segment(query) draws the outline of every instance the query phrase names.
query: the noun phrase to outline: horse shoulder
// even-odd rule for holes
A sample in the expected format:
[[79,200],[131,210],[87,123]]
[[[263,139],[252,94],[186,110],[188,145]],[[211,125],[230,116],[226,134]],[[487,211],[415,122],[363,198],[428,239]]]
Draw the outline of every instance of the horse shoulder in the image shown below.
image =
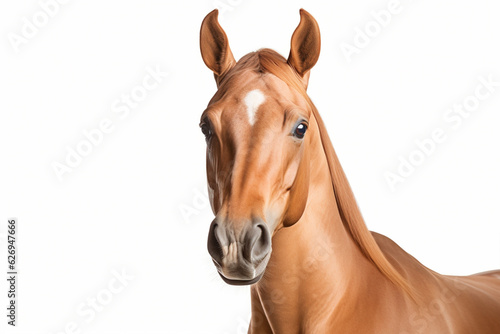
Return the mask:
[[495,270],[468,276],[451,276],[439,274],[426,267],[386,236],[372,232],[373,237],[388,260],[419,292],[423,298],[423,304],[416,307],[416,315],[422,314],[421,318],[426,320],[426,324],[430,327],[437,324],[438,318],[447,323],[447,332],[460,333],[475,329],[483,333],[500,333],[500,274],[500,270]]

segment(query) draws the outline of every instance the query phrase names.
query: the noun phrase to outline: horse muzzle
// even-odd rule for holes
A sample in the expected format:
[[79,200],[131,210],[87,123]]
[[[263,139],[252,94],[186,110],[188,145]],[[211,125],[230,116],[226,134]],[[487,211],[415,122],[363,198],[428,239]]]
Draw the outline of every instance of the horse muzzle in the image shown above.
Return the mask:
[[211,224],[208,239],[208,250],[217,269],[223,280],[227,283],[233,285],[247,285],[257,283],[263,275],[271,254],[271,235],[266,223],[261,220],[255,220],[250,223],[235,228],[236,225],[226,221],[220,221],[216,218]]

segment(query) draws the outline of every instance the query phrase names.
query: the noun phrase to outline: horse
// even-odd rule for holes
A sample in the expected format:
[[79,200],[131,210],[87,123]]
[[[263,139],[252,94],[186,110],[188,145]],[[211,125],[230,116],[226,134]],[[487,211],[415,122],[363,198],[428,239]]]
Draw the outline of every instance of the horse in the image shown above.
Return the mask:
[[211,11],[203,20],[200,33],[201,57],[216,79],[217,91],[202,114],[200,126],[206,141],[206,168],[209,199],[215,218],[210,225],[207,244],[209,253],[222,280],[231,285],[251,285],[251,315],[248,333],[383,333],[500,333],[500,270],[463,277],[441,275],[427,268],[387,237],[368,230],[318,111],[307,94],[310,71],[319,58],[321,44],[319,26],[312,15],[301,8],[299,23],[292,36],[290,52],[287,59],[271,49],[262,49],[248,54],[236,61],[230,48],[227,36],[218,21],[218,10]]

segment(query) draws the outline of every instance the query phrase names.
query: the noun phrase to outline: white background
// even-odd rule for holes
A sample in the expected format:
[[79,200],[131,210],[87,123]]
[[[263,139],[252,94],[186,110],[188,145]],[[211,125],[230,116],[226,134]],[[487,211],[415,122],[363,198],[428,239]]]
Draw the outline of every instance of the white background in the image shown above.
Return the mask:
[[[262,47],[270,47],[288,56],[290,37],[299,20],[299,8],[304,7],[318,19],[322,34],[322,55],[311,76],[309,93],[324,118],[333,142],[369,227],[390,237],[427,266],[443,274],[468,274],[500,267],[500,154],[500,86],[456,130],[442,120],[447,109],[473,95],[480,75],[500,80],[500,5],[494,0],[460,1],[401,0],[399,14],[348,61],[340,49],[342,43],[353,44],[356,32],[374,19],[370,12],[387,8],[388,1],[233,1],[107,1],[85,0],[62,4],[56,14],[15,52],[8,36],[21,33],[25,17],[29,20],[42,9],[37,1],[3,1],[0,7],[0,144],[1,150],[0,197],[1,269],[5,272],[7,218],[19,218],[19,271],[18,328],[6,326],[6,280],[0,282],[1,333],[64,333],[67,325],[75,322],[80,333],[245,333],[250,310],[249,288],[226,286],[216,273],[205,247],[208,228],[213,216],[205,200],[196,193],[205,191],[204,140],[198,127],[199,117],[216,89],[213,77],[199,55],[199,27],[204,16],[216,6],[228,6],[220,21],[228,35],[235,58]],[[383,175],[398,168],[398,156],[408,157],[417,147],[414,141],[427,138],[438,126],[446,130],[447,139],[392,192]],[[114,130],[60,182],[51,165],[65,160],[67,150],[85,139],[81,131],[95,129],[104,118],[113,120]],[[124,120],[112,111],[113,102],[141,85],[149,66],[170,73]],[[104,296],[115,271],[125,271],[134,277],[91,321],[75,311],[90,297]]]

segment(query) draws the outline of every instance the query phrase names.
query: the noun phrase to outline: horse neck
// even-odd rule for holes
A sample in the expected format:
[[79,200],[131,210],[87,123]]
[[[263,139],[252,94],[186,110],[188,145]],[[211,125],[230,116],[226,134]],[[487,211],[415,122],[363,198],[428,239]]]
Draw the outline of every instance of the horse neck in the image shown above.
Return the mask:
[[[326,312],[331,317],[335,307],[342,305],[343,309],[355,309],[359,298],[374,293],[369,291],[374,285],[384,281],[380,273],[371,262],[366,259],[343,225],[336,201],[327,161],[319,138],[314,138],[311,143],[311,172],[308,202],[302,217],[295,225],[281,230],[273,236],[273,253],[263,278],[260,282],[252,287],[252,303],[260,303],[268,320],[281,330],[290,325],[280,324],[281,318],[304,323],[304,317],[322,318],[315,321],[327,321]],[[252,312],[258,312],[259,307],[254,307]]]

